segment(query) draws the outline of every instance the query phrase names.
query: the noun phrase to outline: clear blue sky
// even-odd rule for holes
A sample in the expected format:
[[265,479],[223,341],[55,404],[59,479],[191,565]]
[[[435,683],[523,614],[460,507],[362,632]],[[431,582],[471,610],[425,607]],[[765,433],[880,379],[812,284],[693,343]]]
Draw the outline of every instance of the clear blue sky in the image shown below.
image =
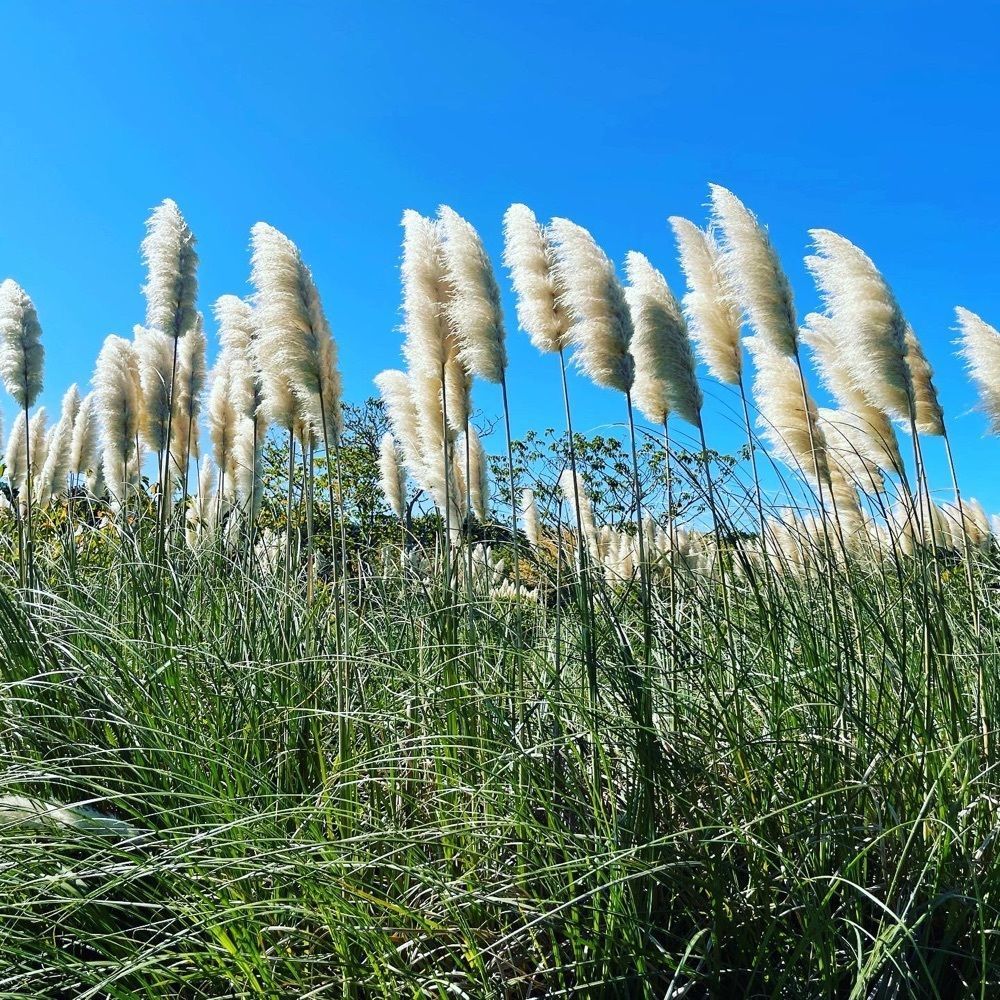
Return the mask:
[[[4,3],[0,37],[0,192],[0,276],[14,276],[35,299],[44,330],[47,362],[45,402],[54,406],[70,381],[88,382],[100,342],[110,332],[127,334],[143,315],[138,247],[148,209],[168,195],[177,200],[200,240],[202,309],[224,292],[246,293],[248,227],[263,218],[294,238],[315,272],[340,346],[348,396],[365,396],[377,371],[399,363],[399,220],[404,207],[431,214],[442,201],[471,219],[499,261],[501,216],[509,203],[523,200],[542,217],[565,215],[588,227],[617,262],[630,248],[644,251],[682,291],[666,216],[680,213],[702,222],[709,180],[731,187],[767,223],[794,285],[801,316],[818,304],[802,264],[810,226],[834,228],[867,249],[893,285],[935,366],[966,491],[1000,511],[999,443],[983,438],[984,423],[952,347],[953,306],[961,303],[1000,325],[1000,199],[997,182],[1000,76],[996,56],[1000,9],[993,3],[847,2],[452,3],[102,2]],[[562,421],[552,360],[536,356],[516,325],[507,295],[515,431]],[[573,389],[583,428],[621,420],[620,400],[575,379]],[[709,443],[736,446],[724,395],[710,388]],[[937,484],[946,483],[938,448],[930,446]],[[477,404],[494,409],[495,391],[477,388]]]

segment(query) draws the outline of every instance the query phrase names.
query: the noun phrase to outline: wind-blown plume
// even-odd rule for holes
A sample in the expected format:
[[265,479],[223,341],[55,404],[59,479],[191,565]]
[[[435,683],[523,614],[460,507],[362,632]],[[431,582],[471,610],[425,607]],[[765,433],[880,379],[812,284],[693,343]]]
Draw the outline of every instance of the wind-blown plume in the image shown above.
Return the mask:
[[889,415],[909,424],[913,399],[912,379],[906,360],[905,333],[906,324],[892,291],[869,257],[845,238],[827,230],[810,230],[816,252],[804,261],[813,275],[834,326],[841,350],[856,385],[862,389],[871,403]]
[[28,435],[30,446],[30,471],[32,482],[40,481],[42,470],[46,461],[48,441],[47,412],[45,407],[39,407],[30,417],[28,423]]
[[905,356],[912,380],[915,424],[919,433],[934,436],[944,435],[944,415],[933,380],[933,370],[923,351],[920,343],[911,326],[907,323],[904,339],[906,351]]
[[770,342],[752,336],[746,341],[756,368],[753,390],[760,416],[758,422],[775,455],[815,484],[817,475],[822,482],[830,481],[823,435],[818,423],[818,411],[807,393],[804,400],[800,374],[794,359],[778,354],[770,348]]
[[185,540],[190,549],[197,551],[210,541],[217,525],[218,505],[215,494],[215,485],[217,473],[210,457],[206,455],[199,465],[197,497],[193,497],[186,514]]
[[405,511],[406,481],[406,474],[392,434],[387,432],[380,440],[379,459],[380,487],[389,505],[396,517],[403,519]]
[[533,345],[541,352],[558,352],[569,345],[569,329],[573,323],[562,302],[562,291],[555,268],[555,253],[545,228],[537,222],[536,217],[526,205],[514,204],[506,212],[504,218],[505,247],[503,261],[509,271],[517,299],[516,308],[519,326],[528,334]]
[[613,265],[586,229],[566,219],[552,220],[550,228],[555,250],[557,283],[563,289],[562,298],[573,321],[569,336],[575,348],[575,359],[578,365],[597,385],[628,393],[634,381],[634,363],[628,347],[634,330],[624,292],[615,274]]
[[427,489],[424,482],[425,472],[425,462],[419,430],[419,414],[410,378],[404,371],[386,370],[377,375],[374,381],[380,392],[396,442],[398,442],[404,463],[410,474],[422,489]]
[[631,352],[635,361],[635,378],[633,396],[637,406],[651,422],[662,423],[671,410],[695,426],[700,426],[702,397],[695,373],[695,361],[682,312],[663,275],[653,267],[644,255],[630,251],[626,257],[626,272],[630,283],[625,292],[631,314],[634,331],[631,343]]
[[503,318],[499,290],[490,260],[476,231],[470,223],[447,206],[441,206],[438,211],[444,278],[450,291],[446,306],[447,317],[458,341],[459,359],[470,374],[497,384],[503,379],[507,364]]
[[[136,325],[134,329],[133,341],[138,359],[142,397],[142,412],[140,432],[144,441],[154,452],[161,453],[167,444],[167,432],[170,410],[171,379],[175,374],[175,340],[158,329],[149,329]],[[178,349],[177,375],[180,375],[180,358]]]
[[805,325],[800,332],[802,340],[809,345],[820,380],[847,414],[854,415],[853,423],[863,434],[863,449],[859,438],[859,451],[886,471],[898,473],[904,467],[894,429],[885,412],[870,402],[866,394],[854,380],[843,346],[843,336],[837,332],[834,321],[828,317],[812,313],[806,316]]
[[38,495],[42,502],[64,491],[68,486],[68,480],[71,470],[71,456],[73,428],[80,406],[80,395],[77,387],[74,383],[67,391],[62,399],[60,418],[52,430],[45,461],[41,475]]
[[791,288],[767,233],[754,216],[734,194],[721,186],[710,184],[713,224],[721,233],[721,264],[726,283],[742,308],[753,331],[777,354],[792,357],[797,351],[797,326]]
[[30,409],[42,389],[43,379],[44,348],[41,343],[41,327],[32,301],[16,282],[8,278],[0,284],[0,378],[8,392],[22,409]]
[[341,378],[337,366],[336,348],[315,282],[294,243],[273,227],[261,222],[252,227],[252,265],[251,280],[256,290],[256,321],[259,332],[258,355],[262,366],[280,367],[282,372],[270,372],[269,381],[278,384],[286,377],[299,403],[299,412],[330,443],[338,440],[341,430]]
[[133,345],[125,339],[112,335],[106,339],[98,356],[93,382],[96,394],[103,441],[103,471],[108,490],[114,500],[120,504],[124,498],[126,486],[129,480],[128,465],[135,455],[141,410],[141,395],[138,359]]
[[740,337],[742,322],[739,305],[725,283],[720,251],[712,234],[703,231],[685,218],[674,216],[669,219],[678,245],[680,264],[686,279],[687,291],[683,299],[683,306],[689,322],[690,334],[712,376],[726,384],[738,385],[742,376],[742,352]]
[[198,314],[195,324],[179,344],[174,392],[174,411],[171,423],[170,452],[176,475],[183,480],[192,454],[198,455],[198,432],[197,423],[201,405],[201,397],[206,378],[206,340],[201,315]]
[[146,326],[160,331],[175,339],[183,336],[196,324],[197,272],[198,258],[195,249],[195,238],[174,201],[167,199],[154,209],[147,223],[147,233],[142,244],[142,256],[147,269],[147,281],[143,289],[147,303]]
[[489,484],[487,459],[478,434],[474,428],[470,426],[468,432],[469,458],[469,489],[473,511],[480,522],[485,523],[489,516]]
[[576,527],[586,542],[591,555],[596,558],[599,554],[598,545],[598,534],[595,526],[591,502],[582,479],[574,474],[572,470],[568,468],[563,470],[559,480],[559,487],[564,499],[569,506],[575,519],[577,519],[576,500],[577,494],[579,498],[579,515]]
[[980,407],[989,420],[989,432],[995,434],[1000,433],[1000,332],[976,314],[962,307],[956,307],[956,313],[960,335],[959,343],[960,347],[959,354],[965,361],[969,374],[978,387]]
[[92,391],[82,399],[74,423],[70,451],[70,473],[74,475],[87,474],[96,469],[98,462],[97,450],[98,440],[98,430],[96,412],[96,396]]
[[538,512],[534,492],[530,489],[523,489],[521,493],[521,519],[524,532],[530,546],[537,551],[540,546],[541,537]]
[[19,490],[23,488],[27,478],[26,447],[27,436],[26,432],[27,418],[25,411],[21,410],[14,421],[7,444],[4,457],[5,473],[12,488]]
[[872,458],[868,433],[856,415],[847,411],[824,408],[819,408],[817,412],[830,461],[838,466],[846,479],[855,487],[869,494],[882,492],[885,488],[885,482],[878,464]]
[[233,405],[232,390],[232,367],[235,359],[229,351],[224,349],[213,369],[207,409],[209,434],[213,449],[213,457],[223,482],[222,491],[234,491],[232,479],[234,442],[239,418]]

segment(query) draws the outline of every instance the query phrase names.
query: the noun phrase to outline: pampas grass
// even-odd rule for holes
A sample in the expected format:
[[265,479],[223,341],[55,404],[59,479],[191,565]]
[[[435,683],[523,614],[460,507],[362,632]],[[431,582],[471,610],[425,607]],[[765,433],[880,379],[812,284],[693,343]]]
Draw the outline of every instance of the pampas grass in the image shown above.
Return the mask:
[[146,236],[142,243],[142,257],[147,270],[147,280],[142,291],[147,301],[146,326],[160,331],[175,339],[182,337],[196,325],[197,273],[198,258],[195,248],[196,240],[174,201],[167,199],[154,209],[147,223]]
[[158,329],[148,329],[138,325],[134,328],[133,341],[138,359],[142,394],[142,414],[140,432],[144,441],[161,459],[168,442],[168,427],[170,420],[171,381],[174,375],[176,342],[174,338]]
[[969,374],[978,389],[979,397],[979,408],[987,417],[989,424],[989,433],[1000,434],[1000,332],[976,314],[962,307],[955,308],[960,336],[959,343],[960,347],[959,354],[965,362]]
[[406,472],[396,447],[395,441],[391,433],[385,433],[380,440],[379,451],[379,482],[384,496],[395,516],[403,522],[405,518]]
[[70,451],[70,471],[73,476],[85,475],[96,469],[99,463],[98,452],[98,424],[96,411],[97,399],[93,391],[82,398],[74,423]]
[[0,376],[7,391],[23,411],[31,408],[42,389],[43,380],[44,349],[41,343],[41,327],[32,301],[16,282],[8,278],[0,284]]
[[133,345],[125,339],[112,335],[106,338],[98,357],[93,380],[103,447],[103,474],[109,494],[118,510],[124,508],[129,480],[129,464],[137,455],[137,442],[142,411],[142,399],[138,357]]
[[80,395],[77,387],[74,383],[65,393],[61,405],[60,418],[52,430],[40,479],[39,499],[45,502],[68,488],[72,462],[72,442],[73,430],[80,406]]
[[469,426],[467,433],[467,445],[469,458],[468,465],[468,488],[471,507],[477,518],[482,523],[486,523],[489,518],[489,481],[487,459],[478,434],[474,427]]
[[944,416],[933,380],[933,371],[911,326],[907,323],[904,337],[905,359],[910,372],[913,390],[914,422],[919,433],[932,436],[941,436],[945,435]]
[[182,497],[186,499],[190,461],[193,453],[197,462],[199,447],[198,418],[200,413],[202,394],[206,379],[206,341],[201,314],[197,315],[195,324],[179,343],[173,394],[173,409],[170,424],[170,453],[176,475],[180,481],[182,489]]
[[28,470],[27,453],[27,415],[22,409],[15,419],[7,441],[4,458],[5,473],[12,491],[19,491],[23,489],[26,483]]

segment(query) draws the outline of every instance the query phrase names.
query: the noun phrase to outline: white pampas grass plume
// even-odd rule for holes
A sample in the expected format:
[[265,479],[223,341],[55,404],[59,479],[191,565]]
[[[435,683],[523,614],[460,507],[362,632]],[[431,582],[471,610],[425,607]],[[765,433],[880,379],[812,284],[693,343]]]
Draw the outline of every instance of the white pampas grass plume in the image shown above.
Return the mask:
[[839,339],[839,345],[857,386],[862,389],[872,404],[896,419],[910,423],[913,398],[912,380],[906,360],[905,333],[906,324],[894,295],[885,280],[867,255],[844,237],[827,230],[816,229],[810,231],[816,253],[804,261],[814,277]]
[[630,251],[626,257],[626,272],[629,283],[625,293],[631,314],[634,331],[630,348],[635,362],[635,380],[632,391],[635,403],[651,422],[662,423],[671,410],[696,427],[700,425],[702,396],[695,373],[695,360],[682,312],[663,275],[640,253]]
[[685,218],[674,216],[669,220],[674,232],[678,247],[680,264],[685,276],[687,288],[683,303],[692,337],[704,362],[713,376],[725,384],[738,385],[742,376],[742,350],[740,340],[742,321],[739,305],[726,285],[719,249],[713,236],[703,231]]
[[445,396],[439,406],[447,405],[447,425],[453,435],[464,432],[471,413],[471,380],[466,370],[457,357],[452,357],[446,362],[444,382]]
[[821,482],[829,482],[829,472],[823,435],[818,422],[818,412],[807,392],[804,399],[800,372],[794,359],[777,353],[770,348],[770,342],[758,337],[751,337],[746,341],[756,369],[753,390],[760,416],[758,424],[776,456],[817,486],[817,473]]
[[395,440],[399,446],[403,461],[411,476],[424,488],[424,459],[419,430],[419,416],[410,379],[405,372],[394,370],[385,370],[375,377],[374,381],[380,392]]
[[181,479],[185,476],[191,455],[198,453],[198,431],[197,422],[201,406],[201,398],[206,378],[206,339],[201,315],[197,314],[195,325],[179,343],[176,377],[174,383],[174,410],[171,422],[170,452],[175,472]]
[[64,491],[68,486],[68,478],[71,472],[73,427],[80,407],[80,395],[77,387],[74,383],[67,391],[62,399],[60,418],[51,433],[45,462],[39,482],[39,498],[44,501]]
[[505,247],[503,261],[509,271],[517,299],[516,308],[519,326],[528,334],[533,345],[541,352],[558,352],[568,346],[571,319],[562,301],[562,291],[555,268],[555,253],[546,230],[527,206],[514,203],[506,212],[504,218]]
[[96,468],[98,464],[97,448],[98,444],[98,431],[96,411],[96,393],[90,392],[82,399],[74,423],[70,451],[70,473],[74,475],[87,474]]
[[124,498],[126,485],[129,480],[128,465],[135,456],[141,409],[141,394],[138,358],[133,345],[124,339],[111,334],[105,341],[99,354],[93,379],[101,427],[103,447],[103,471],[108,491],[119,505]]
[[521,521],[525,535],[531,548],[537,551],[540,547],[541,536],[538,511],[534,491],[530,489],[522,489],[520,507],[521,513]]
[[32,301],[19,285],[10,278],[0,283],[0,378],[8,392],[23,410],[32,407],[43,386],[44,349],[41,343],[41,327]]
[[405,511],[406,483],[406,473],[394,439],[391,433],[385,433],[380,441],[379,452],[379,469],[381,489],[389,505],[396,517],[403,519]]
[[710,188],[713,224],[721,234],[721,265],[727,285],[742,308],[753,331],[777,354],[792,357],[797,352],[797,326],[791,288],[767,233],[756,218],[734,194],[721,186],[712,184]]
[[209,435],[213,450],[213,458],[223,480],[224,487],[232,489],[234,443],[239,417],[233,404],[232,372],[235,359],[231,353],[224,349],[213,368],[207,410]]
[[[153,451],[160,453],[165,448],[170,410],[171,379],[175,374],[174,368],[175,340],[170,336],[157,329],[149,329],[136,325],[134,329],[133,340],[138,358],[143,407],[140,432],[144,440]],[[178,349],[178,371],[180,366]]]
[[448,320],[448,291],[446,286],[443,254],[438,227],[435,222],[410,209],[403,213],[402,225],[404,232],[401,272],[403,295],[403,329],[405,334],[404,353],[411,370],[437,377],[440,383],[442,368],[449,359],[457,359],[459,347]]
[[147,223],[147,232],[142,244],[142,256],[147,269],[147,281],[143,289],[147,303],[146,326],[160,331],[173,338],[183,337],[196,324],[197,272],[198,258],[195,249],[195,238],[174,201],[167,199],[154,209]]
[[469,487],[472,509],[480,522],[485,523],[489,517],[489,489],[488,466],[487,458],[478,434],[474,428],[470,426],[468,432],[469,464]]
[[26,446],[27,438],[26,432],[27,418],[25,411],[21,410],[14,421],[6,447],[4,460],[6,476],[12,489],[21,490],[26,482],[27,476]]
[[956,307],[956,313],[960,335],[958,353],[964,359],[968,371],[978,390],[979,396],[979,407],[986,415],[989,421],[989,432],[995,434],[1000,433],[1000,332],[976,314],[962,307]]
[[885,488],[885,482],[878,464],[872,459],[869,436],[857,415],[842,410],[819,408],[817,412],[831,462],[838,466],[846,479],[865,493],[882,493]]
[[915,424],[919,433],[934,436],[944,435],[944,415],[933,380],[933,370],[912,327],[907,323],[904,339],[906,351],[906,362],[909,368],[912,382]]
[[341,379],[337,364],[337,351],[315,282],[294,243],[276,229],[264,223],[256,223],[252,229],[252,282],[256,290],[256,324],[259,331],[258,355],[262,368],[281,368],[267,375],[267,380],[275,384],[279,395],[282,378],[287,379],[299,402],[300,415],[311,421],[331,443],[339,438],[341,430]]
[[[590,498],[580,477],[575,476],[572,469],[567,468],[562,473],[559,480],[559,488],[570,509],[578,531],[583,537],[592,556],[597,558],[599,553],[597,532],[595,526]],[[577,499],[580,504],[577,512]]]
[[624,292],[615,274],[614,266],[586,229],[566,219],[553,219],[549,228],[555,249],[557,282],[563,290],[562,298],[573,320],[569,336],[575,348],[574,358],[579,367],[598,385],[624,392],[629,392],[634,380],[634,361],[628,349],[633,330]]
[[494,383],[502,382],[507,365],[504,328],[500,294],[491,263],[478,234],[471,224],[447,206],[441,206],[438,213],[445,280],[450,291],[446,307],[447,316],[458,341],[459,359],[470,374]]
[[196,551],[204,547],[211,539],[217,524],[218,506],[215,495],[216,470],[210,458],[205,455],[200,464],[198,478],[198,491],[196,496],[192,498],[186,514],[185,540],[189,548]]
[[30,417],[28,423],[28,431],[30,447],[30,472],[33,483],[40,481],[43,468],[46,460],[49,442],[47,420],[47,412],[45,407],[39,407]]
[[853,415],[855,425],[864,436],[864,446],[858,448],[868,458],[887,471],[897,473],[904,468],[896,434],[888,417],[884,411],[871,403],[863,390],[854,379],[848,360],[848,352],[833,320],[828,317],[812,313],[806,316],[805,325],[800,332],[802,340],[809,345],[820,380],[841,406],[844,414]]

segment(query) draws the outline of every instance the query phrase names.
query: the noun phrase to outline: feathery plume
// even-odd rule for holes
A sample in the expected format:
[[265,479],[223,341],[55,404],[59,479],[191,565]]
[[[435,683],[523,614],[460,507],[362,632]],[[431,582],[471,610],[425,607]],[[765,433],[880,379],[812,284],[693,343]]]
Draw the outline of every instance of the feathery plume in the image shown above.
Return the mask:
[[197,314],[196,323],[179,343],[174,391],[174,412],[171,421],[171,437],[170,446],[171,458],[178,476],[184,479],[192,452],[197,458],[198,450],[198,433],[197,422],[201,404],[201,397],[206,378],[206,341],[201,314]]
[[147,303],[146,326],[158,330],[174,339],[182,337],[196,324],[197,270],[198,259],[195,249],[195,238],[174,201],[167,199],[154,209],[147,223],[147,232],[142,244],[142,256],[147,269],[147,281],[143,289]]
[[89,392],[81,401],[74,423],[70,451],[70,473],[74,475],[87,474],[98,466],[97,448],[98,440],[98,431],[96,415],[96,397],[94,392]]
[[743,310],[752,329],[776,354],[792,357],[797,353],[797,326],[791,288],[767,233],[756,218],[734,194],[721,186],[712,184],[710,188],[713,224],[721,233],[721,265],[726,284]]
[[234,485],[232,481],[234,441],[239,417],[233,405],[232,379],[233,365],[236,360],[229,350],[223,349],[213,369],[207,409],[209,434],[212,445],[215,464],[223,478],[223,487],[233,491]]
[[639,408],[651,422],[662,423],[671,410],[697,428],[701,420],[702,395],[695,373],[695,360],[682,312],[663,275],[653,267],[645,256],[636,252],[629,252],[626,257],[626,272],[629,284],[625,292],[631,314],[634,331],[631,343],[631,352],[635,361],[634,399]]
[[989,432],[995,434],[1000,433],[1000,332],[976,314],[962,307],[956,307],[956,313],[960,338],[958,342],[960,346],[959,354],[965,361],[968,372],[978,388],[980,407],[989,420]]
[[887,414],[908,423],[911,416],[913,392],[910,370],[906,362],[905,321],[892,291],[869,257],[844,237],[827,230],[815,229],[810,232],[816,252],[804,261],[812,274],[834,325],[832,329],[838,337],[839,345],[856,385],[862,389],[871,403]]
[[562,290],[555,267],[555,252],[545,228],[538,223],[532,211],[526,205],[514,204],[509,207],[504,217],[505,247],[503,261],[509,271],[517,299],[516,308],[519,326],[528,334],[533,345],[541,352],[558,352],[569,345],[569,329],[573,323],[562,302]]
[[405,511],[406,481],[406,474],[392,434],[387,432],[380,440],[379,459],[380,487],[389,505],[396,517],[403,519]]
[[569,505],[575,520],[577,515],[576,504],[576,497],[579,496],[579,516],[577,522],[577,529],[585,540],[592,556],[597,557],[599,553],[597,532],[595,526],[590,498],[586,491],[583,481],[579,476],[575,476],[572,469],[563,469],[559,479],[559,487],[565,500]]
[[912,379],[915,424],[919,433],[935,436],[944,435],[944,415],[933,380],[933,370],[923,351],[922,347],[911,326],[907,322],[904,338],[906,353],[905,357]]
[[217,523],[218,505],[215,501],[215,485],[217,473],[210,457],[206,455],[202,460],[199,467],[197,496],[193,498],[186,515],[185,539],[188,547],[195,551],[203,547],[211,538]]
[[141,394],[138,358],[133,345],[124,339],[111,334],[105,341],[99,354],[93,379],[101,425],[103,448],[103,472],[108,491],[119,505],[124,499],[126,486],[129,480],[128,465],[135,456],[141,409]]
[[480,522],[485,523],[489,517],[489,490],[488,467],[487,459],[478,434],[474,428],[470,426],[468,430],[469,460],[469,486],[472,508]]
[[843,336],[837,331],[834,321],[826,316],[813,313],[806,316],[805,325],[800,332],[802,340],[810,347],[815,365],[821,381],[847,414],[854,415],[854,425],[864,436],[858,440],[858,450],[884,470],[897,473],[904,467],[894,429],[885,412],[871,403],[863,390],[854,380],[843,345]]
[[387,370],[380,373],[374,380],[383,400],[395,440],[399,445],[406,468],[422,489],[426,489],[423,448],[419,430],[419,415],[410,377],[404,372],[396,370]]
[[22,489],[27,479],[26,445],[27,439],[26,429],[27,417],[25,410],[20,410],[14,422],[6,447],[4,460],[6,476],[11,487],[18,490]]
[[45,461],[40,478],[39,497],[43,502],[67,489],[71,468],[73,427],[80,408],[80,395],[77,387],[74,383],[67,391],[62,399],[60,418],[52,430]]
[[573,321],[569,336],[576,350],[574,356],[578,366],[598,385],[628,393],[634,380],[634,361],[628,349],[633,330],[624,292],[615,274],[612,263],[587,230],[569,220],[556,218],[549,227],[555,251],[557,283],[563,289],[562,298]]
[[458,341],[458,357],[468,373],[494,383],[502,382],[507,365],[507,358],[500,294],[491,263],[478,234],[471,224],[447,206],[441,206],[438,210],[444,278],[450,291],[446,305],[446,315]]
[[419,371],[441,380],[441,370],[448,360],[457,358],[459,347],[449,325],[447,311],[448,304],[442,248],[437,223],[411,210],[405,210],[402,221],[404,233],[401,272],[403,294],[403,328],[405,335],[404,354],[412,371]]
[[40,481],[42,471],[46,460],[49,440],[47,422],[47,412],[45,407],[39,407],[30,417],[28,423],[28,432],[30,447],[30,471],[32,482]]
[[857,415],[843,410],[819,408],[817,412],[830,460],[839,467],[845,478],[854,486],[867,493],[879,493],[885,490],[885,482],[878,464],[871,456],[869,435]]
[[683,304],[692,337],[702,358],[713,377],[726,384],[738,385],[742,376],[742,350],[740,340],[742,321],[739,307],[725,283],[720,251],[713,236],[683,217],[675,216],[669,219],[677,241],[680,264],[687,283]]
[[541,537],[538,511],[534,491],[530,489],[523,489],[521,493],[521,519],[524,532],[530,546],[537,551],[540,547],[540,541]]
[[22,409],[29,409],[34,403],[43,386],[44,349],[41,343],[41,327],[32,301],[19,285],[10,278],[0,283],[0,378],[8,392]]
[[[149,329],[136,325],[133,332],[133,341],[138,359],[142,397],[142,413],[140,431],[143,439],[152,450],[160,454],[166,446],[170,406],[171,378],[174,374],[175,340],[170,336],[157,329]],[[178,375],[180,366],[178,349]]]

